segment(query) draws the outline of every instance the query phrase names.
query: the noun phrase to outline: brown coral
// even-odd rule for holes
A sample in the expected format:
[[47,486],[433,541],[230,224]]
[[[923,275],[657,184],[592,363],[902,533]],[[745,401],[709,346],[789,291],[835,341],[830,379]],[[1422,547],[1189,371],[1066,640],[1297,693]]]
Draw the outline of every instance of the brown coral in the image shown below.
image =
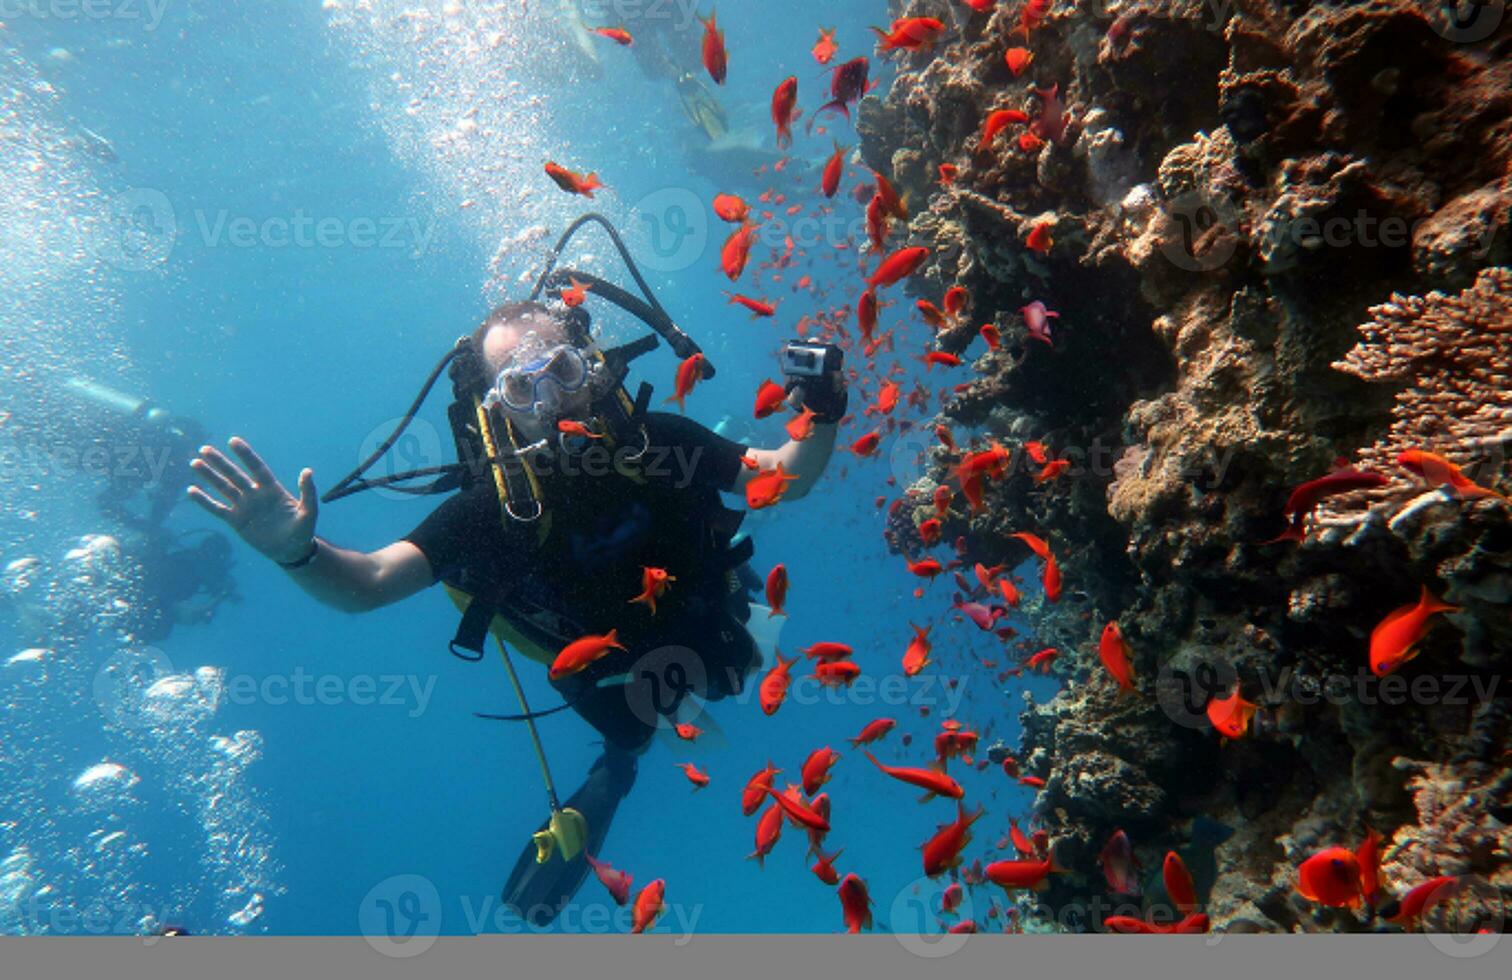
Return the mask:
[[1478,466],[1481,482],[1493,484],[1504,468],[1503,446],[1512,436],[1512,269],[1484,269],[1472,287],[1453,297],[1436,291],[1417,297],[1394,295],[1387,303],[1371,308],[1373,319],[1360,327],[1361,342],[1333,367],[1371,383],[1398,386],[1390,428],[1379,441],[1360,453],[1362,463],[1385,472],[1400,473],[1393,462],[1400,451],[1411,448],[1434,451],[1463,466]]

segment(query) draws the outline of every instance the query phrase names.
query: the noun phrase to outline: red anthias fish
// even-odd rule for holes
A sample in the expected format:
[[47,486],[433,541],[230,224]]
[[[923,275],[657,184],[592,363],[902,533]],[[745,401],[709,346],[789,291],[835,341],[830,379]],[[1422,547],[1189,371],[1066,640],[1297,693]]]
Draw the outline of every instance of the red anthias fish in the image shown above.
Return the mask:
[[1179,912],[1186,915],[1195,911],[1197,902],[1195,883],[1183,860],[1175,851],[1169,851],[1165,857],[1162,868],[1162,879],[1168,896]]
[[1134,692],[1134,674],[1130,649],[1122,634],[1116,621],[1111,621],[1105,627],[1100,638],[1099,655],[1102,663],[1117,683],[1120,693]]
[[609,39],[622,46],[632,46],[634,37],[624,28],[599,27],[592,28],[590,32]]
[[861,294],[857,305],[858,325],[866,342],[870,343],[877,324],[878,316],[878,305],[876,293],[873,289],[868,289]]
[[1126,833],[1121,829],[1116,829],[1109,838],[1101,852],[1099,859],[1109,890],[1114,893],[1135,896],[1140,895],[1140,888],[1137,877],[1138,862],[1134,855],[1132,845]]
[[544,171],[562,190],[590,198],[594,197],[594,191],[604,186],[595,172],[582,176],[553,162],[546,162]]
[[1493,496],[1505,501],[1509,498],[1475,483],[1466,476],[1459,467],[1441,455],[1417,449],[1409,449],[1400,453],[1396,460],[1397,464],[1422,478],[1434,487],[1448,487],[1458,498],[1470,500]]
[[830,778],[830,771],[836,762],[842,757],[830,747],[826,746],[812,752],[801,767],[802,789],[806,795],[813,796]]
[[721,193],[714,198],[713,207],[718,217],[727,223],[740,224],[744,223],[749,214],[750,209],[748,204],[742,199],[736,195]]
[[757,238],[758,226],[751,224],[745,224],[732,233],[721,250],[721,267],[726,276],[732,281],[739,281],[746,267],[751,249]]
[[1036,300],[1020,309],[1031,339],[1053,346],[1053,341],[1049,322],[1049,318],[1058,318],[1060,313],[1048,309],[1042,301]]
[[1042,256],[1047,255],[1053,246],[1053,238],[1050,231],[1050,226],[1048,222],[1042,220],[1033,226],[1026,238],[1026,246]]
[[844,157],[846,150],[839,145],[837,140],[834,145],[834,152],[824,168],[821,181],[821,190],[825,197],[833,198],[837,192],[844,172]]
[[1289,524],[1280,536],[1263,543],[1269,544],[1284,541],[1303,542],[1306,532],[1306,520],[1323,500],[1336,495],[1383,486],[1389,482],[1386,476],[1372,471],[1341,467],[1326,475],[1303,483],[1294,489],[1288,498],[1283,513]]
[[897,50],[905,50],[915,52],[930,49],[945,31],[945,26],[941,20],[929,17],[909,17],[895,20],[888,31],[874,26],[872,29],[880,38],[878,49],[881,53]]
[[954,821],[940,826],[937,831],[922,847],[924,872],[927,877],[934,878],[959,866],[961,862],[961,853],[972,840],[970,826],[986,812],[980,805],[970,816],[965,810],[963,802],[958,801],[958,815]]
[[786,406],[786,392],[784,388],[769,379],[765,379],[758,390],[754,407],[754,418],[759,419],[764,419],[783,410]]
[[674,394],[666,399],[667,402],[676,402],[680,410],[685,412],[685,399],[702,379],[705,359],[702,353],[694,353],[680,363],[675,379]]
[[786,616],[784,605],[789,586],[788,574],[784,564],[778,564],[772,568],[765,581],[765,596],[770,610],[769,617],[781,615]]
[[828,29],[820,28],[820,37],[812,49],[812,55],[817,63],[824,65],[828,65],[838,51],[838,45],[835,40],[836,29]]
[[549,679],[557,680],[580,672],[615,649],[625,651],[626,647],[619,643],[616,630],[610,630],[607,634],[585,636],[565,646],[556,657],[549,669]]
[[699,18],[705,29],[702,45],[702,55],[703,65],[716,84],[723,85],[727,76],[728,60],[724,32],[717,27],[717,14],[711,11],[709,19]]
[[895,252],[883,260],[877,271],[868,281],[869,286],[876,288],[891,286],[912,275],[927,259],[930,253],[926,247],[908,247]]
[[826,112],[838,112],[850,119],[849,105],[859,100],[868,91],[869,60],[864,57],[859,57],[832,69],[831,101],[815,112],[810,118],[808,125],[810,130],[819,116]]
[[827,833],[831,826],[825,817],[817,812],[808,804],[804,802],[798,792],[799,787],[790,785],[787,793],[779,793],[772,787],[767,791],[787,817],[797,825]]
[[842,907],[843,919],[848,933],[858,933],[864,928],[868,929],[872,927],[871,901],[864,880],[852,873],[846,875],[839,885],[838,894]]
[[1325,906],[1355,908],[1362,904],[1361,876],[1357,855],[1343,847],[1330,847],[1310,857],[1298,867],[1297,890],[1304,898]]
[[585,851],[584,856],[586,861],[595,873],[598,879],[610,893],[617,905],[622,906],[628,904],[633,878],[629,873],[617,870],[606,863],[600,861]]
[[1379,677],[1384,677],[1416,656],[1418,647],[1431,628],[1433,616],[1443,613],[1459,612],[1459,608],[1436,599],[1424,585],[1418,601],[1398,608],[1386,616],[1373,630],[1370,643],[1369,660],[1372,673]]
[[821,852],[817,854],[817,861],[810,869],[820,881],[827,885],[834,886],[839,883],[839,876],[832,864],[844,850],[840,849],[827,855]]
[[1248,732],[1249,726],[1258,706],[1244,699],[1237,689],[1225,698],[1213,697],[1206,707],[1206,715],[1215,730],[1226,739],[1242,739]]
[[1210,921],[1207,915],[1200,913],[1193,913],[1179,921],[1168,925],[1162,925],[1127,916],[1111,916],[1104,919],[1103,925],[1106,930],[1113,933],[1158,935],[1169,934],[1204,934],[1209,931]]
[[798,479],[796,475],[786,473],[780,461],[774,470],[760,472],[748,480],[745,487],[746,502],[749,509],[758,510],[776,505],[786,492],[787,484]]
[[768,791],[771,787],[775,775],[779,774],[782,770],[775,768],[769,760],[765,767],[752,775],[745,785],[742,792],[742,814],[749,817],[755,813],[765,799]]
[[792,145],[791,125],[802,113],[797,107],[798,83],[796,76],[791,76],[781,82],[774,92],[771,105],[772,118],[777,130],[777,146],[781,149],[786,149]]
[[1009,891],[1042,889],[1049,874],[1063,871],[1056,862],[1053,854],[1043,860],[1005,861],[994,862],[987,865],[984,872],[988,879]]
[[857,736],[849,739],[850,744],[854,747],[875,742],[890,732],[896,725],[896,721],[891,718],[878,718],[864,726]]
[[1029,116],[1021,110],[1013,109],[1003,109],[990,112],[984,121],[977,147],[977,153],[984,153],[990,148],[997,137],[1001,133],[1010,125],[1020,124],[1029,122]]
[[885,765],[869,752],[865,752],[866,757],[882,772],[898,780],[927,790],[923,800],[927,801],[937,795],[959,800],[963,798],[965,792],[958,783],[941,769],[929,768],[894,767]]
[[776,663],[767,673],[759,686],[758,699],[764,713],[769,716],[775,714],[785,700],[790,682],[790,668],[798,661],[797,657],[785,661],[779,653],[775,653]]
[[1440,876],[1428,880],[1414,887],[1400,900],[1398,912],[1387,921],[1406,928],[1418,921],[1426,911],[1434,905],[1455,895],[1461,886],[1461,879],[1453,876]]
[[675,582],[676,578],[663,569],[647,566],[643,567],[642,592],[628,602],[646,605],[652,615],[656,615],[656,601],[670,589],[671,583]]
[[635,900],[633,908],[631,933],[640,934],[653,927],[657,919],[665,909],[665,883],[663,879],[657,879],[643,888]]
[[[784,821],[782,809],[774,802],[759,818],[755,832],[755,849],[747,856],[747,860],[755,860],[764,871],[764,860],[770,853],[780,839]],[[771,789],[769,785],[763,791],[757,803],[766,798]]]

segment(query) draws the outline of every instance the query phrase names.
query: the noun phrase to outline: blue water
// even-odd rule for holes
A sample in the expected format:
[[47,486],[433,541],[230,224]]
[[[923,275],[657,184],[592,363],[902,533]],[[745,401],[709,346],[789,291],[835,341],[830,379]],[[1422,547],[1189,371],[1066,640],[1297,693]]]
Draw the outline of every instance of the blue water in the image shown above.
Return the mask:
[[[539,172],[544,158],[600,174],[610,189],[594,204],[625,229],[663,302],[720,369],[689,401],[689,414],[708,425],[749,417],[751,397],[800,317],[853,299],[856,253],[816,242],[779,283],[748,271],[743,291],[783,299],[777,320],[755,322],[725,301],[714,226],[702,248],[677,258],[672,228],[686,194],[705,204],[724,188],[689,170],[677,148],[686,126],[667,85],[642,78],[625,53],[602,40],[600,78],[582,68],[552,2],[485,15],[381,2],[359,17],[339,4],[170,3],[160,22],[15,17],[0,32],[7,140],[36,150],[37,167],[6,167],[5,373],[1,439],[24,442],[26,408],[45,402],[41,425],[64,423],[52,399],[63,378],[83,373],[198,419],[217,440],[243,435],[289,484],[308,465],[326,490],[400,413],[433,362],[540,262],[540,232],[501,252],[499,244],[540,225],[554,237],[588,202],[562,194]],[[176,672],[218,667],[230,693],[249,683],[261,693],[223,697],[211,717],[181,731],[122,731],[88,697],[93,668],[119,652],[119,637],[54,638],[55,686],[74,678],[74,696],[6,680],[3,755],[37,765],[24,784],[0,785],[0,858],[26,850],[32,917],[0,918],[0,931],[77,931],[56,910],[143,907],[200,933],[353,934],[368,929],[394,875],[420,875],[436,892],[420,911],[447,932],[495,931],[498,887],[546,806],[524,729],[475,719],[472,712],[515,710],[497,657],[469,666],[446,653],[456,613],[440,591],[358,618],[322,608],[239,542],[235,576],[243,601],[157,645]],[[976,656],[1006,660],[1012,649],[951,614],[948,575],[914,599],[917,582],[885,547],[877,496],[893,499],[921,471],[893,435],[875,461],[837,454],[816,492],[752,521],[760,573],[783,561],[794,579],[782,649],[834,638],[852,644],[869,675],[895,678],[911,622],[931,622],[938,665],[906,689],[911,703],[881,707],[857,695],[791,702],[770,719],[749,699],[712,706],[724,747],[652,747],[601,855],[642,882],[666,878],[671,932],[694,920],[697,932],[825,932],[842,928],[836,893],[809,874],[802,834],[789,829],[762,871],[749,861],[754,828],[736,802],[745,779],[771,758],[794,780],[807,753],[828,743],[844,754],[829,785],[839,869],[867,879],[881,928],[920,929],[910,898],[921,874],[918,847],[954,809],[883,777],[842,741],[881,714],[901,722],[879,749],[883,760],[923,766],[946,708],[991,739],[1016,740],[1021,681],[1003,689]],[[720,98],[770,146],[767,104],[776,81],[797,73],[810,112],[825,82],[808,52],[818,35],[813,3],[724,4],[732,70]],[[10,470],[0,485],[0,558],[55,562],[84,535],[116,533],[93,509],[90,478]],[[146,190],[169,202],[175,230],[163,260],[128,269],[78,242],[78,229],[122,196]],[[377,549],[417,525],[434,503],[370,494],[323,509],[319,533],[348,548]],[[989,806],[965,859],[997,859],[993,844],[1032,798],[994,766],[979,774],[953,764],[971,802]],[[228,789],[213,779],[177,780],[212,737],[259,732],[262,753]],[[567,714],[541,722],[557,782],[569,791],[597,752],[590,728]],[[825,3],[822,22],[840,27],[841,59],[873,51],[867,26],[888,16],[880,0]],[[129,802],[86,808],[72,783],[102,759],[126,764],[138,779]],[[444,396],[430,402],[401,464],[445,462]],[[900,295],[882,324],[899,326],[898,352],[878,359],[924,379],[911,355],[928,336]],[[332,243],[286,244],[267,220],[336,219]],[[795,204],[819,205],[816,181],[767,174],[739,189],[750,200],[771,182]],[[799,136],[795,155],[818,165],[855,131],[833,120],[826,135]],[[623,281],[607,243],[590,235],[567,258]],[[302,704],[267,683],[319,677],[335,692]],[[664,346],[636,368],[668,395],[676,361]],[[0,660],[27,646],[13,617],[0,610]],[[694,794],[675,763],[693,759],[714,783]],[[180,532],[215,524],[186,504],[169,521]],[[203,816],[220,806],[233,840],[213,843]],[[781,418],[750,425],[761,445],[782,443]],[[793,286],[803,273],[833,290],[825,304]],[[119,830],[135,849],[117,860],[98,840]],[[622,316],[597,309],[616,337],[636,335]],[[70,137],[85,128],[109,140],[112,155]],[[541,676],[527,681],[538,708],[554,702]],[[362,218],[394,242],[364,247]],[[238,218],[259,229],[244,246],[229,231]],[[578,901],[603,904],[607,893],[590,879]],[[981,888],[972,899],[979,920],[995,894]],[[842,192],[836,208],[854,218],[862,208]],[[871,425],[862,419],[841,434],[847,443]],[[232,919],[256,893],[255,914]]]

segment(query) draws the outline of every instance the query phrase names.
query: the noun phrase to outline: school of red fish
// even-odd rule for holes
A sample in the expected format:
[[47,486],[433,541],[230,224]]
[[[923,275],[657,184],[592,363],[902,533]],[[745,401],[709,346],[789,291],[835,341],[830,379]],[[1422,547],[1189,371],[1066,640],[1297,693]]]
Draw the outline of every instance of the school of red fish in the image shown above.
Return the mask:
[[[836,138],[816,186],[766,190],[754,204],[726,192],[712,199],[713,215],[734,227],[719,253],[719,271],[737,286],[746,276],[764,223],[810,210],[797,196],[814,201],[811,213],[825,218],[850,201],[861,208],[868,241],[827,243],[857,274],[851,281],[823,284],[804,274],[790,290],[810,293],[821,309],[797,319],[797,334],[839,344],[862,362],[848,368],[848,381],[866,406],[841,421],[858,432],[846,446],[858,461],[878,458],[882,439],[920,424],[898,417],[911,410],[922,415],[972,385],[968,380],[932,391],[898,363],[879,368],[879,356],[894,354],[906,322],[879,333],[886,291],[907,281],[930,257],[929,249],[895,241],[911,207],[884,173],[859,168]],[[1054,843],[1043,830],[1025,834],[1014,819],[996,847],[1013,858],[964,866],[962,855],[985,808],[967,809],[961,784],[948,773],[949,762],[984,771],[992,764],[974,755],[982,734],[946,718],[934,740],[934,757],[922,766],[887,766],[868,750],[898,727],[894,718],[876,718],[847,740],[884,776],[923,790],[922,803],[941,797],[955,802],[955,816],[920,846],[925,876],[954,878],[940,900],[940,927],[952,933],[976,932],[982,925],[971,918],[952,921],[966,886],[997,885],[1009,895],[1046,888],[1050,876],[1061,872]],[[823,849],[832,830],[830,795],[821,791],[842,755],[827,745],[816,748],[797,768],[798,782],[775,783],[782,770],[769,763],[740,786],[742,813],[755,819],[753,860],[762,867],[787,826],[806,835],[813,876],[836,891],[842,928],[853,933],[872,926],[872,903],[864,877],[836,866],[844,851]],[[995,440],[960,443],[947,425],[930,423],[935,441],[954,459],[950,480],[926,503],[906,495],[874,501],[891,518],[910,506],[922,547],[938,547],[948,515],[983,513],[985,487],[1006,478],[1017,459],[1044,488],[1071,477],[1071,465],[1041,440],[1027,441],[1015,451]],[[1297,894],[1322,906],[1394,910],[1389,921],[1410,929],[1432,904],[1454,895],[1456,878],[1435,878],[1400,896],[1387,896],[1380,877],[1380,836],[1369,828],[1357,847],[1330,846],[1300,863],[1294,880]],[[949,572],[958,588],[949,611],[1009,644],[1018,632],[997,622],[1020,604],[1022,583],[1004,566],[969,562],[965,538],[958,538],[949,561],[903,554],[905,572],[928,583]],[[1069,118],[1053,85],[1030,87],[1038,112],[1008,107],[986,111],[978,140],[962,154],[1033,153],[1063,135]],[[1411,659],[1439,616],[1458,611],[1423,589],[1419,601],[1391,612],[1374,630],[1360,656],[1374,674],[1383,677]],[[1190,872],[1173,850],[1160,869],[1171,908],[1144,918],[1110,916],[1102,930],[1120,933],[1200,933],[1209,930]],[[1314,510],[1328,497],[1381,486],[1387,476],[1341,464],[1293,490],[1279,519],[1285,527],[1268,545],[1302,542]],[[809,135],[822,114],[851,120],[851,107],[874,88],[867,56],[831,65],[824,103],[809,116]],[[978,331],[989,353],[1002,343],[988,311],[976,310],[966,289],[954,285],[936,303],[922,298],[912,307],[932,335],[971,318],[989,318]],[[942,20],[909,16],[877,29],[876,54],[928,54],[949,34]],[[1467,500],[1499,494],[1475,484],[1448,460],[1425,451],[1408,451],[1396,463],[1431,487]],[[1102,669],[1120,697],[1142,697],[1135,653],[1114,620],[1103,627],[1095,648]],[[821,685],[849,686],[863,671],[850,645],[826,640],[800,650]],[[1016,79],[1033,65],[1035,32],[1049,15],[1049,0],[1022,0],[1004,62]],[[1205,711],[1217,738],[1244,739],[1260,706],[1233,692],[1212,699]],[[1112,895],[1137,894],[1132,844],[1121,829],[1104,846],[1099,863]],[[1011,534],[1034,557],[1045,602],[1057,603],[1064,588],[1055,545],[1030,529]],[[793,146],[792,124],[801,117],[799,78],[791,76],[776,82],[770,108],[779,148]],[[549,669],[554,679],[578,672],[619,646],[614,631],[569,644]],[[1009,666],[981,658],[1000,683],[1028,671],[1048,674],[1062,652],[1020,640]],[[799,658],[778,655],[758,686],[759,710],[772,717],[782,708]],[[703,21],[702,60],[711,79],[723,85],[731,64],[725,36],[713,14]],[[745,494],[752,510],[778,505],[793,477],[778,467],[751,478]],[[790,234],[756,270],[755,283],[784,284],[784,272],[808,257]],[[648,567],[627,600],[655,616],[658,598],[677,585],[665,571]],[[633,932],[651,929],[664,908],[665,882],[657,878],[633,899]],[[914,626],[898,664],[912,678],[932,666],[930,628]],[[1031,340],[1053,347],[1052,310],[1037,299],[1018,309]],[[590,197],[603,186],[596,172],[583,176],[549,162],[545,172],[562,190]],[[753,417],[760,420],[791,410],[782,387],[768,378],[755,393]],[[702,354],[680,363],[670,400],[683,407],[703,376]],[[589,856],[595,874],[621,906],[630,904],[631,876]],[[782,616],[790,585],[788,569],[779,563],[766,576],[765,597],[773,616]],[[964,359],[926,345],[914,355],[928,376],[965,367]],[[727,295],[756,319],[775,318],[780,300],[732,292]],[[810,52],[816,64],[829,66],[843,48],[833,29],[822,29]],[[1006,932],[1022,931],[1017,907],[992,903],[985,914]],[[1044,256],[1055,247],[1048,224],[1030,227],[1021,246]],[[1010,755],[1000,765],[1007,778],[1030,788],[1044,788],[1048,772],[1027,776]],[[813,412],[799,408],[785,428],[799,442],[813,432]],[[717,781],[692,763],[680,764],[695,792]],[[938,175],[938,193],[951,193],[961,170],[946,163]],[[624,28],[601,28],[595,32],[626,47],[635,42]],[[956,0],[978,14],[993,12],[1004,0]],[[584,287],[575,282],[561,296],[569,306],[584,302]],[[703,733],[693,725],[678,724],[676,736],[691,743]],[[791,160],[757,170],[778,181]],[[1005,149],[998,137],[1021,126]]]

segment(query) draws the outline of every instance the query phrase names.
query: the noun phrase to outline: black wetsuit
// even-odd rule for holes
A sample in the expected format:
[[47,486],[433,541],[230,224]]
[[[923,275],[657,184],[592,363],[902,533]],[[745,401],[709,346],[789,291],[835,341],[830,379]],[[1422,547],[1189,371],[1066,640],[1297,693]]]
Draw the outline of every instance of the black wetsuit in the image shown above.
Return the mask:
[[[575,460],[538,467],[548,524],[504,521],[493,482],[483,479],[445,502],[405,538],[425,553],[437,579],[489,604],[537,646],[552,653],[576,638],[615,631],[629,652],[617,652],[555,685],[569,703],[613,744],[634,751],[653,735],[655,718],[631,708],[631,703],[676,707],[667,690],[630,690],[635,685],[664,684],[664,678],[643,676],[638,664],[666,662],[668,648],[684,647],[698,657],[705,681],[693,686],[711,701],[737,691],[760,658],[738,612],[744,594],[727,549],[740,515],[723,507],[718,494],[733,487],[746,449],[677,414],[651,413],[645,419],[650,448],[638,464],[643,480],[614,471],[607,448]],[[662,568],[676,579],[657,603],[656,614],[630,600],[641,593],[643,566]],[[628,674],[628,685],[597,686],[598,680]]]

